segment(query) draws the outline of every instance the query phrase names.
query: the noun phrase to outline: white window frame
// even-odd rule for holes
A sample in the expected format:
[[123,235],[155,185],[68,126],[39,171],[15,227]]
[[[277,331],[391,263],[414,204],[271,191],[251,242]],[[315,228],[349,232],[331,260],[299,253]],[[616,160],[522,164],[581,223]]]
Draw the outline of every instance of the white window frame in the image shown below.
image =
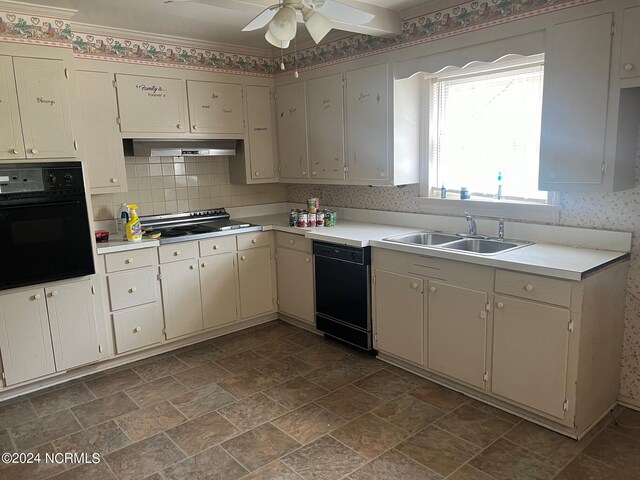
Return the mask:
[[430,212],[445,214],[461,214],[468,211],[475,215],[492,217],[522,219],[555,223],[559,220],[560,196],[557,192],[548,192],[547,203],[514,199],[503,199],[499,200],[487,197],[473,197],[467,200],[461,200],[448,194],[448,198],[444,199],[432,196],[432,192],[440,190],[433,179],[437,177],[437,160],[432,157],[432,147],[437,130],[431,127],[437,123],[437,112],[431,106],[434,80],[456,78],[486,73],[493,73],[544,64],[544,54],[530,56],[510,55],[492,63],[474,62],[461,68],[449,67],[432,74],[423,74],[420,96],[421,100],[421,127],[420,163],[421,179],[419,204]]

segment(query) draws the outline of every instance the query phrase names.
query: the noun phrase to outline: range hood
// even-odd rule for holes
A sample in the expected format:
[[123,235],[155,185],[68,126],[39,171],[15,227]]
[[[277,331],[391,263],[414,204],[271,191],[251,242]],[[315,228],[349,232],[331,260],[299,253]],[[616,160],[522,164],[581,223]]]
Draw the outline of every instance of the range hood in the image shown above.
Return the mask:
[[231,156],[236,155],[237,140],[137,140],[133,139],[133,154],[136,156],[142,156],[146,157],[153,156],[178,157],[183,156]]

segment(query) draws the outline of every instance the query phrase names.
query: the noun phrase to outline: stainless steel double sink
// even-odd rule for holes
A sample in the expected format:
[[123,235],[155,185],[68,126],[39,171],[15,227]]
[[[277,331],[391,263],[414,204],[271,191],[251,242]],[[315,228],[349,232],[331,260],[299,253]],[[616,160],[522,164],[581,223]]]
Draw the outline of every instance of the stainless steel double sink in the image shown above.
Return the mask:
[[481,255],[493,255],[516,249],[531,244],[523,242],[504,241],[483,237],[478,238],[474,237],[466,237],[462,235],[447,234],[435,232],[417,232],[415,233],[385,238],[384,240],[387,241],[405,244],[430,247],[435,247],[444,249]]

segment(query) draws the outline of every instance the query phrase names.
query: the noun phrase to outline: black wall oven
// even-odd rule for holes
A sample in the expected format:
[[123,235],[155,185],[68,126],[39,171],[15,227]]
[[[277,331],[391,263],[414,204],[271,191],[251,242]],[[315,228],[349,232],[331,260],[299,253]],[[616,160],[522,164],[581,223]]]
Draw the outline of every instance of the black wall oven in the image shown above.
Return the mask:
[[31,164],[0,164],[0,290],[87,275],[95,273],[90,229],[83,182],[81,162],[56,162]]

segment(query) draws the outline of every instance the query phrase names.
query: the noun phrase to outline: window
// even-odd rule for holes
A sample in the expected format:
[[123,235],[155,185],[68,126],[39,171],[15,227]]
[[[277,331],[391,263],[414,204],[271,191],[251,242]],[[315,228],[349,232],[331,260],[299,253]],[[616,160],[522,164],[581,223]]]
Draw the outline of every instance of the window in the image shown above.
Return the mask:
[[502,200],[546,204],[549,192],[538,190],[538,175],[544,66],[541,55],[526,60],[473,68],[454,69],[428,78],[430,95],[429,108],[429,197],[440,197],[441,186],[446,186],[448,198],[459,198],[461,187],[466,187],[474,200]]

